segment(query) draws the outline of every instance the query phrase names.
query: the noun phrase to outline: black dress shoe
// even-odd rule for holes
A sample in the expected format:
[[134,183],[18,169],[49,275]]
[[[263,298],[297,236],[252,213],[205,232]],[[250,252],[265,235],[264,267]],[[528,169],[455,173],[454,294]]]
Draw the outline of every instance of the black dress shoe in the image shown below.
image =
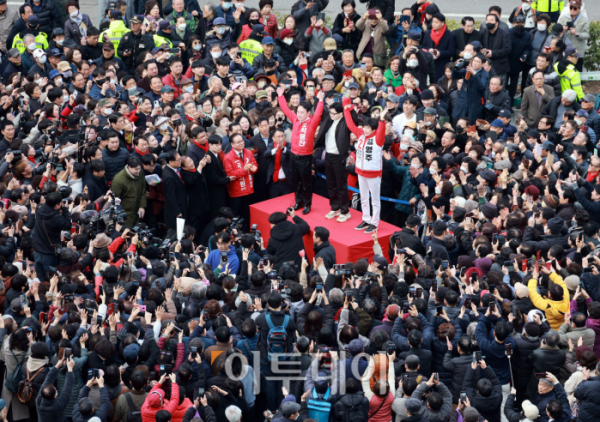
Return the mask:
[[309,213],[310,211],[310,205],[306,205],[301,213],[305,215]]
[[297,203],[293,206],[293,210],[296,211],[297,211],[301,208],[302,208],[303,203],[302,205],[302,203]]

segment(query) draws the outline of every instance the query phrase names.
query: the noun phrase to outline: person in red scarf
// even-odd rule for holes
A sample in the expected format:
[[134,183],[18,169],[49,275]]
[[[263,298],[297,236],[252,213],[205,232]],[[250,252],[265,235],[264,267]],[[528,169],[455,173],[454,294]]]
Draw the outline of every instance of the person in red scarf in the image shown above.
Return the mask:
[[446,19],[444,15],[438,12],[437,14],[433,15],[431,25],[432,29],[425,32],[422,46],[431,54],[432,54],[435,61],[436,80],[444,75],[444,70],[446,63],[448,63],[455,52],[455,35],[446,27]]
[[209,149],[208,138],[206,131],[202,126],[198,126],[192,130],[192,138],[189,146],[187,155],[192,158],[196,167],[197,167]]
[[148,144],[147,140],[145,138],[141,137],[134,140],[134,150],[131,154],[132,156],[136,156],[140,158],[145,155],[149,153]]
[[290,143],[285,141],[285,131],[281,128],[276,128],[272,135],[273,141],[269,143],[263,156],[269,160],[267,178],[268,198],[274,198],[288,194],[293,191],[291,184]]

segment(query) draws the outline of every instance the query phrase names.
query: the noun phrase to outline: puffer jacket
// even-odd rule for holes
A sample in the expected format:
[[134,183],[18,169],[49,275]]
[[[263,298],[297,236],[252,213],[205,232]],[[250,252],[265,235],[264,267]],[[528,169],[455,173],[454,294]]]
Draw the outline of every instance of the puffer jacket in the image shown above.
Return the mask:
[[[387,165],[390,170],[398,177],[402,179],[402,183],[400,188],[400,192],[397,199],[405,201],[409,201],[414,197],[417,201],[422,198],[420,189],[412,184],[410,179],[412,178],[409,172],[410,166],[401,166],[399,162],[394,158],[390,160],[384,160],[384,165]],[[395,208],[399,211],[406,214],[412,214],[412,205],[396,203]],[[429,171],[425,168],[423,168],[423,176],[429,176]]]
[[46,33],[49,38],[53,29],[58,27],[62,27],[63,25],[59,23],[60,17],[56,6],[54,1],[50,0],[41,0],[40,10],[38,11],[34,4],[33,0],[27,0],[25,4],[29,5],[32,9],[34,14],[38,17],[39,21],[39,31]]
[[526,336],[522,336],[514,339],[516,344],[511,361],[514,377],[515,387],[518,391],[522,391],[526,389],[529,379],[533,369],[532,353],[539,348],[541,341],[540,339],[531,339]]
[[304,249],[303,236],[307,234],[310,230],[309,225],[302,219],[296,215],[293,219],[293,223],[287,220],[277,224],[271,230],[267,250],[270,256],[269,259],[272,264],[274,269],[278,270],[284,262],[294,261],[297,265],[301,266],[301,259],[299,256],[299,252]]
[[452,396],[454,404],[457,404],[462,388],[465,376],[473,361],[472,355],[468,354],[463,354],[457,357],[453,357],[452,351],[447,350],[444,356],[443,367],[446,371],[452,372],[453,376],[451,387]]
[[151,390],[146,399],[141,409],[142,422],[155,422],[156,418],[156,413],[160,410],[167,410],[173,415],[179,403],[179,386],[175,383],[171,383],[171,399],[168,401],[164,401],[165,393],[162,389],[160,383],[157,383]]
[[288,67],[294,62],[298,55],[298,51],[294,43],[288,45],[279,38],[275,38],[274,41],[275,46],[274,47],[274,54],[277,54],[283,58],[285,66]]
[[492,394],[488,397],[484,397],[477,392],[476,387],[476,374],[480,371],[476,371],[471,368],[470,367],[466,374],[464,384],[464,389],[470,402],[472,407],[476,408],[483,417],[489,422],[501,422],[500,408],[502,403],[502,386],[495,373],[488,365],[483,371],[485,377],[491,381],[492,385]]
[[566,284],[561,276],[554,272],[550,274],[550,280],[554,283],[563,288],[563,296],[562,300],[558,301],[547,299],[542,297],[537,290],[538,281],[532,278],[528,283],[528,287],[530,294],[530,298],[535,307],[543,311],[550,326],[553,330],[558,330],[564,321],[564,314],[570,311],[570,296]]
[[[449,389],[442,383],[434,387],[443,399],[443,404],[439,410],[433,410],[426,406],[423,407],[421,413],[423,415],[423,419],[429,422],[447,422],[452,410],[452,395]],[[424,400],[423,396],[429,387],[426,382],[422,382],[412,394],[411,398],[416,398],[419,400]]]
[[128,151],[124,148],[120,148],[116,151],[111,151],[107,148],[102,152],[103,158],[105,165],[105,177],[107,181],[111,182],[115,175],[121,171],[125,166],[126,163],[130,156]]
[[367,421],[369,412],[369,402],[362,391],[351,394],[346,394],[339,396],[337,400],[333,405],[332,412],[333,422],[348,422],[348,417],[347,412],[354,407],[359,406],[363,415],[363,420]]
[[568,349],[568,339],[572,340],[573,344],[577,344],[579,338],[581,337],[583,340],[583,345],[593,349],[595,342],[596,334],[593,329],[586,327],[576,328],[572,328],[571,324],[563,323],[560,327],[558,331],[560,337],[559,346],[563,348],[564,350]]
[[574,393],[575,398],[582,402],[576,421],[579,422],[590,422],[598,420],[598,415],[600,415],[600,394],[597,393],[600,391],[600,376],[590,378],[586,381],[582,381],[575,390]]

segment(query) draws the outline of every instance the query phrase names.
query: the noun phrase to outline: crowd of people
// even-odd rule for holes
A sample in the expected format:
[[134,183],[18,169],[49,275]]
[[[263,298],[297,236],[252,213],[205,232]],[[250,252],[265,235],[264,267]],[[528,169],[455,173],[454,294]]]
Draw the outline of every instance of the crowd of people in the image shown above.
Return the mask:
[[[252,9],[243,0],[200,3],[196,0],[99,2],[99,16],[83,14],[77,1],[28,0],[17,9],[0,0],[0,309],[1,421],[18,422],[480,422],[593,422],[600,419],[600,203],[600,97],[582,87],[583,58],[590,38],[590,17],[582,0],[512,0],[509,15],[493,5],[481,24],[466,15],[452,32],[435,2],[421,0],[400,10],[392,0],[343,0],[331,26],[324,12],[329,0],[298,0],[280,23],[269,0]],[[327,227],[339,225],[372,243],[372,253],[354,262],[338,262]],[[263,236],[248,212],[251,205],[288,194],[290,205],[269,214],[270,233]],[[301,216],[312,213],[313,195],[326,196],[331,207],[320,226],[311,227]],[[399,228],[383,245],[377,232],[382,220]],[[305,251],[304,237],[311,235],[315,250]],[[350,223],[352,207],[362,219]]]

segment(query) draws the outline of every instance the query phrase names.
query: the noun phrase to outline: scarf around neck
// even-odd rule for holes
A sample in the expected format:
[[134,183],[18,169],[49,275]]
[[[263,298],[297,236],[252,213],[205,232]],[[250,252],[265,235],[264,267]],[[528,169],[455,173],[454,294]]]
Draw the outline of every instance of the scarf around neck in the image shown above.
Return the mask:
[[432,29],[430,35],[433,42],[434,40],[435,45],[438,46],[447,28],[445,22],[441,30],[437,31]]

